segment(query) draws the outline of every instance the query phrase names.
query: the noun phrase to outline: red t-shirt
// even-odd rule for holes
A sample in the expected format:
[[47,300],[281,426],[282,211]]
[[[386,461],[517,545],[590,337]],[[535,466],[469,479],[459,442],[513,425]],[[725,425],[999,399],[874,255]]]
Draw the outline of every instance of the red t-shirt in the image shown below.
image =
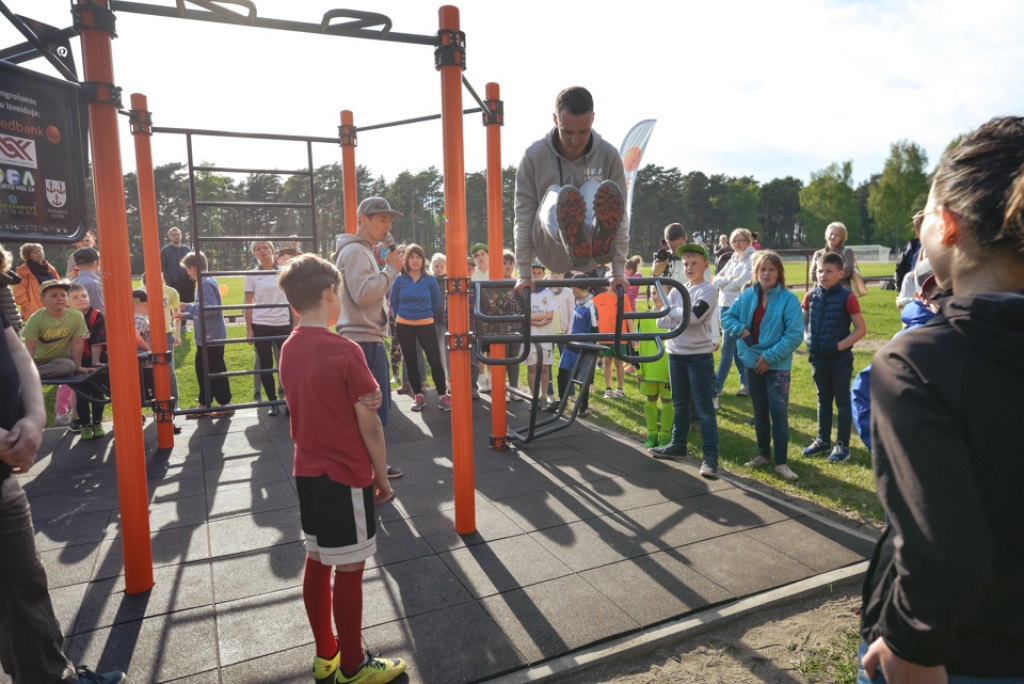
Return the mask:
[[759,335],[760,329],[766,310],[763,298],[759,296],[758,305],[755,309],[753,316],[750,330],[752,343],[755,345],[759,343]]
[[[617,295],[612,293],[609,289],[593,297],[592,302],[598,314],[598,321],[599,331],[603,333],[614,333],[617,310]],[[625,296],[624,301],[624,312],[631,313],[633,310],[629,299]],[[627,325],[624,319],[622,326],[622,333],[627,332]],[[611,341],[601,343],[611,345]]]
[[[858,299],[854,293],[851,291],[847,298],[846,305],[846,310],[851,317],[862,312]],[[805,294],[802,303],[802,307],[805,311],[809,309],[809,298],[812,290],[808,290]]]
[[326,474],[332,480],[352,487],[361,488],[371,485],[373,474],[368,451],[360,433],[354,407],[360,396],[375,391],[379,387],[368,367],[363,352],[357,344],[327,329],[300,326],[293,331],[282,347],[279,366],[280,382],[286,388],[290,417],[291,436],[295,445],[294,476],[315,477]]

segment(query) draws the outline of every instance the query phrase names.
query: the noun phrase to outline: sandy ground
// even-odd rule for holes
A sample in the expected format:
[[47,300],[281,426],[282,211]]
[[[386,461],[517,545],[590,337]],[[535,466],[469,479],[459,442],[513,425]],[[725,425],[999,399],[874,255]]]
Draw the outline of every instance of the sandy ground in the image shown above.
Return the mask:
[[607,682],[618,684],[688,683],[713,684],[741,684],[752,683],[805,684],[812,681],[825,682],[832,678],[807,679],[792,664],[812,649],[830,646],[833,639],[859,626],[859,619],[852,611],[860,606],[860,582],[796,602],[739,620],[714,631],[705,633],[634,659],[607,664],[563,680],[567,684],[592,684]]

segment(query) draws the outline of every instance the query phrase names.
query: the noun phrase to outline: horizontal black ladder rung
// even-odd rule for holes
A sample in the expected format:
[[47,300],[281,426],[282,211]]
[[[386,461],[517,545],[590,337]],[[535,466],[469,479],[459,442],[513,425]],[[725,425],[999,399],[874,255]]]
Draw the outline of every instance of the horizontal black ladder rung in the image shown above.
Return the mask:
[[[366,131],[386,128],[441,119],[442,114],[436,114],[389,122],[356,127],[359,133]],[[463,110],[463,114],[479,113],[485,110],[478,107],[476,108]]]
[[203,271],[201,275],[209,277],[219,277],[223,276],[228,277],[256,275],[260,276],[267,275],[277,275],[281,272],[275,269],[267,270],[259,269],[261,270],[227,271]]
[[253,303],[253,304],[218,305],[202,305],[201,308],[208,311],[225,310],[262,309],[269,308],[286,308],[290,306],[286,303],[262,304]]
[[287,340],[289,336],[273,336],[246,338],[232,338],[205,340],[202,346],[219,346],[230,343],[247,343],[265,341],[283,341]]
[[[263,242],[277,240],[297,241],[301,242],[306,241],[312,241],[313,237],[307,237],[301,236],[297,237],[287,236],[269,236],[265,235],[257,236],[224,236],[199,236],[197,241],[245,241],[249,242],[258,241]],[[203,272],[204,275],[209,272]]]
[[[204,129],[198,129],[154,126],[152,130],[156,133],[162,133],[216,137],[272,140],[283,141],[324,143],[339,145],[339,138],[296,136],[292,135],[253,133]],[[193,167],[197,170],[201,170],[205,167]]]
[[241,208],[275,208],[298,209],[308,209],[314,205],[307,203],[277,203],[238,201],[197,201],[195,206],[202,207]]
[[261,375],[271,373],[277,373],[277,368],[272,368],[270,369],[262,369],[238,371],[234,371],[211,373],[207,374],[209,378],[222,378],[242,376]]
[[297,175],[308,176],[312,173],[308,170],[291,170],[269,169],[254,169],[240,168],[200,166],[202,167],[194,167],[194,171],[199,172],[205,171],[227,173],[239,173],[276,175]]
[[240,404],[231,404],[209,407],[190,409],[180,409],[173,412],[174,416],[183,415],[199,415],[222,411],[233,411],[237,409],[260,408],[264,407],[284,405],[286,403],[284,399],[280,399],[273,401],[252,402]]

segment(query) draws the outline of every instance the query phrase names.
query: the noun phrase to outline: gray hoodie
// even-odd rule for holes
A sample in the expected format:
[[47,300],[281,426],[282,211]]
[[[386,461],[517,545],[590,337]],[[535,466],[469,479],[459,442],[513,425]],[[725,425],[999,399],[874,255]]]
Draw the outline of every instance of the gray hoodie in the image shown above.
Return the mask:
[[[610,179],[618,185],[624,196],[627,190],[622,160],[617,150],[595,131],[591,130],[591,142],[583,158],[569,162],[557,150],[553,142],[557,136],[557,128],[553,128],[546,136],[532,144],[526,151],[518,168],[516,177],[515,222],[515,249],[519,274],[531,273],[532,256],[536,256],[540,261],[556,272],[576,270],[564,248],[551,253],[534,253],[534,248],[545,249],[552,244],[545,240],[531,241],[533,231],[541,231],[538,214],[541,201],[550,186],[573,185],[578,188],[590,179],[599,182]],[[629,217],[624,215],[616,239],[611,266],[613,275],[623,275],[628,251],[629,235]],[[595,261],[586,267],[586,271],[599,266]]]
[[342,310],[336,329],[338,333],[355,342],[382,342],[388,335],[388,317],[385,305],[385,299],[398,272],[389,264],[382,271],[378,264],[370,242],[362,236],[345,234],[338,237],[337,242],[338,253],[336,265],[342,276]]

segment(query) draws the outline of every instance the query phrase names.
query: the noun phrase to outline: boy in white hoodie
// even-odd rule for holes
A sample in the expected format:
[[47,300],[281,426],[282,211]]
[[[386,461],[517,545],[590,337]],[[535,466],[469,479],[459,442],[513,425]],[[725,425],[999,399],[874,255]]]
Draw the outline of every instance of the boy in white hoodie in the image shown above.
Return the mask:
[[[717,330],[714,324],[718,301],[718,290],[703,278],[709,260],[707,251],[699,245],[686,244],[677,248],[677,254],[681,257],[688,281],[686,287],[691,303],[690,314],[684,333],[665,342],[669,358],[669,371],[674,411],[674,420],[671,442],[665,446],[648,449],[657,458],[670,458],[687,455],[691,394],[695,404],[703,441],[701,475],[709,479],[717,478],[719,447],[717,420],[713,402],[714,392],[714,351],[717,340]],[[683,297],[678,290],[672,289],[668,295],[669,313],[658,320],[658,328],[673,329],[684,321]]]

